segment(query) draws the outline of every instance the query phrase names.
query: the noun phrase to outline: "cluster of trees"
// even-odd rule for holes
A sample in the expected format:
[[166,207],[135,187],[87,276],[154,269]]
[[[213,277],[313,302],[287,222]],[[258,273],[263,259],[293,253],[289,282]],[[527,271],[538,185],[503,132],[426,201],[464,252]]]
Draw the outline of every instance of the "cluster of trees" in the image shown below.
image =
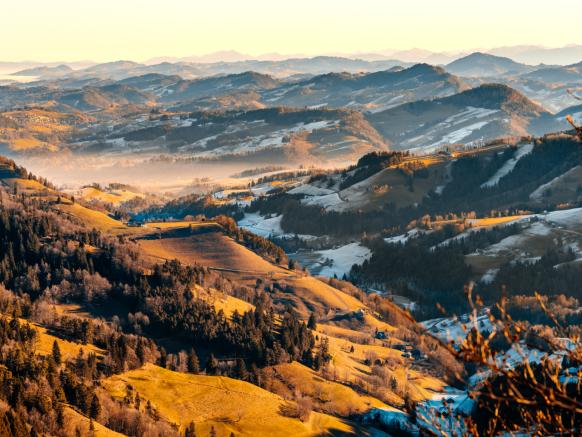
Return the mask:
[[571,247],[551,248],[538,261],[508,263],[502,266],[497,273],[494,280],[490,284],[482,285],[478,291],[488,300],[495,300],[501,297],[502,290],[506,289],[514,292],[533,295],[536,291],[543,290],[545,295],[556,296],[565,293],[578,299],[582,299],[582,264],[573,261],[579,257]]
[[340,184],[340,189],[345,189],[373,175],[383,169],[390,166],[400,164],[405,157],[409,156],[409,152],[372,152],[363,156],[362,156],[354,167],[350,167],[345,173]]
[[[195,286],[216,288],[227,293],[233,293],[234,286],[218,274],[199,266],[184,266],[175,261],[156,266],[150,274],[146,274],[133,243],[103,236],[98,232],[85,230],[48,211],[37,210],[32,204],[0,205],[0,283],[19,294],[28,295],[33,301],[44,295],[56,300],[68,299],[96,305],[106,305],[125,310],[119,316],[129,330],[148,334],[154,338],[169,335],[193,345],[203,345],[221,353],[237,354],[258,365],[272,364],[291,359],[304,359],[313,346],[313,339],[305,324],[292,314],[277,323],[265,290],[257,289],[256,309],[231,320],[202,299],[196,299],[192,291]],[[225,217],[217,219],[227,230],[257,251],[285,260],[283,251],[269,241],[238,229],[232,219]],[[95,334],[95,328],[63,325],[61,329],[67,335],[79,334],[82,341],[89,341]],[[100,344],[113,349],[114,343],[102,340]],[[240,290],[240,294],[248,294],[248,290]]]
[[235,203],[221,204],[217,204],[212,196],[192,194],[168,202],[162,206],[153,206],[142,211],[135,215],[135,218],[146,220],[150,218],[160,219],[181,218],[189,215],[193,216],[202,215],[209,217],[224,215],[232,217],[237,220],[241,219],[244,213],[241,207]]
[[221,225],[228,235],[244,246],[263,257],[276,264],[286,264],[289,262],[285,251],[268,239],[259,236],[239,227],[234,219],[225,215],[221,215],[213,218],[214,221]]
[[34,174],[30,173],[23,167],[16,164],[13,160],[0,156],[0,178],[15,178],[29,180],[33,180],[43,185],[47,188],[52,189],[56,187],[45,178],[35,176]]
[[0,417],[0,435],[29,436],[46,434],[57,435],[61,432],[65,421],[64,412],[65,404],[71,405],[92,419],[97,420],[101,414],[101,404],[92,381],[98,375],[96,355],[92,354],[85,355],[80,352],[77,359],[63,363],[57,343],[51,355],[41,356],[34,353],[34,345],[37,340],[37,332],[27,324],[19,322],[16,318],[0,317],[0,344],[1,348],[0,361],[2,368],[0,372],[0,398],[4,405]]
[[[452,313],[467,312],[469,303],[463,297],[463,286],[472,279],[472,270],[465,261],[465,255],[497,243],[504,239],[521,231],[525,224],[518,223],[468,232],[459,238],[454,238],[470,227],[459,224],[446,224],[429,232],[417,234],[405,243],[387,244],[382,239],[366,240],[373,253],[372,257],[361,265],[353,265],[348,279],[362,286],[383,288],[394,293],[408,297],[417,303],[414,315],[423,318],[440,316],[437,303]],[[582,265],[570,262],[578,257],[570,247],[550,249],[540,260],[533,262],[508,262],[502,266],[492,282],[476,284],[476,289],[486,303],[496,302],[504,294],[527,293],[531,295],[538,290],[543,290],[545,295],[558,295],[565,292],[577,298],[581,298]]]
[[380,240],[371,244],[373,255],[360,266],[354,264],[348,278],[356,284],[365,285],[382,284],[383,287],[395,294],[406,296],[417,303],[417,315],[425,317],[434,315],[437,310],[435,304],[439,303],[449,310],[457,310],[465,305],[465,301],[461,298],[463,286],[471,276],[471,268],[465,264],[464,256],[462,252],[456,248],[446,246],[434,248],[413,243],[404,245],[389,245]]

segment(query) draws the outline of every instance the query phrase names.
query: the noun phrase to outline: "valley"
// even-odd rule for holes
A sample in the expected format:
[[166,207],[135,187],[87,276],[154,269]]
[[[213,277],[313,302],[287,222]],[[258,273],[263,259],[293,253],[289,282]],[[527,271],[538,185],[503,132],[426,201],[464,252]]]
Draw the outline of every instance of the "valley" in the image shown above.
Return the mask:
[[[348,55],[247,57],[232,51],[206,57],[161,57],[146,61],[0,62],[0,126],[0,437],[123,436],[133,437],[342,436],[578,435],[582,420],[580,404],[582,297],[582,153],[580,90],[582,82],[579,45],[564,53],[527,46],[450,54],[413,51]],[[552,55],[564,62],[530,60]]]

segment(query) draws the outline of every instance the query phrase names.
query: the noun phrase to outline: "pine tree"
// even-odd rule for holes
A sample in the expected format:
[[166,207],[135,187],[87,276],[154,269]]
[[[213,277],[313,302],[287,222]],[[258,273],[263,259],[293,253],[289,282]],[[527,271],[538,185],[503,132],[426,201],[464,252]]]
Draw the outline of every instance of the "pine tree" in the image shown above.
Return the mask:
[[210,375],[216,375],[218,371],[218,361],[212,353],[211,353],[208,360],[206,367],[206,373]]
[[62,406],[59,402],[57,405],[57,414],[56,421],[57,425],[61,428],[65,425],[65,422],[64,411]]
[[167,353],[164,347],[161,347],[160,350],[160,356],[159,361],[160,367],[166,368],[167,366]]
[[62,363],[62,357],[61,353],[60,348],[57,341],[55,340],[54,340],[52,348],[52,356],[56,364],[59,365]]
[[200,369],[199,360],[194,349],[191,349],[189,353],[188,352],[187,363],[188,372],[191,373],[195,374],[199,373]]
[[308,325],[307,325],[309,329],[316,330],[317,326],[317,323],[316,318],[314,313],[311,313],[311,314],[308,320]]
[[136,354],[141,364],[143,365],[145,361],[145,352],[143,344],[144,343],[140,340],[139,339],[137,343]]
[[184,437],[196,437],[195,425],[196,424],[192,421],[187,427],[184,434]]
[[247,371],[245,363],[243,359],[240,358],[236,360],[236,362],[235,373],[237,378],[243,380],[247,380],[248,378],[248,371]]
[[94,394],[90,405],[90,418],[93,419],[98,419],[98,418],[101,413],[101,406],[98,398],[96,394]]

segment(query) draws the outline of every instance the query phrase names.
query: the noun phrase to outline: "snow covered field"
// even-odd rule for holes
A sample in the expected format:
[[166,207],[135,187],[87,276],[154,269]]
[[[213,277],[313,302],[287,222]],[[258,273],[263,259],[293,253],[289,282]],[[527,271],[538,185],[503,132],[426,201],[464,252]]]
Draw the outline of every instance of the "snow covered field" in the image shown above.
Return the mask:
[[297,195],[314,196],[324,196],[335,193],[332,189],[323,188],[308,184],[304,184],[289,190],[289,194]]
[[432,335],[446,342],[454,341],[457,344],[462,343],[465,339],[468,333],[472,328],[476,328],[481,332],[488,331],[490,332],[494,329],[489,318],[489,308],[484,308],[474,320],[469,314],[465,314],[458,317],[430,319],[420,323]]
[[403,411],[387,408],[374,408],[364,415],[364,422],[373,423],[378,422],[387,427],[398,427],[407,431],[413,435],[423,435],[428,431],[429,435],[452,436],[462,435],[465,428],[463,417],[470,415],[475,405],[475,401],[470,398],[468,392],[445,386],[444,392],[435,393],[432,398],[418,403],[416,408],[417,418],[416,423],[411,423],[409,416]]
[[426,130],[420,135],[406,140],[402,142],[402,147],[418,150],[421,150],[425,153],[431,153],[437,150],[444,145],[449,144],[455,144],[461,142],[499,118],[500,111],[483,108],[473,107],[468,106],[463,110],[449,117],[443,121]]
[[336,274],[340,279],[344,274],[348,274],[353,264],[361,265],[366,260],[370,258],[372,254],[370,250],[358,243],[351,243],[340,247],[316,252],[319,255],[320,259],[332,261],[331,265],[326,265],[317,273],[323,276],[332,277]]
[[415,228],[403,234],[395,236],[385,238],[384,241],[389,244],[400,244],[405,245],[409,240],[417,237],[421,235],[429,233],[431,231],[421,231],[417,228]]
[[[281,222],[282,216],[279,215],[268,218],[257,213],[245,213],[244,217],[238,222],[238,226],[264,238],[273,238],[277,237],[289,239],[295,238],[296,234],[286,233],[281,229]],[[297,237],[304,240],[313,240],[319,238],[315,236],[303,234],[298,234]]]
[[280,226],[282,216],[280,215],[269,218],[264,217],[257,213],[245,213],[244,218],[239,221],[238,226],[264,238],[271,236],[275,237],[284,234],[284,233]]
[[[216,156],[228,153],[243,153],[254,152],[270,148],[276,148],[284,146],[284,139],[294,133],[303,131],[310,132],[320,129],[332,127],[340,123],[338,119],[334,121],[321,121],[304,124],[300,123],[291,128],[277,130],[265,135],[259,135],[246,142],[240,142],[235,145],[223,146],[197,155],[201,156]],[[199,147],[205,146],[210,138],[205,138],[193,144]]]
[[344,274],[348,274],[354,264],[360,265],[366,260],[370,258],[372,254],[370,250],[359,243],[354,242],[336,248],[316,251],[298,251],[297,253],[289,254],[290,258],[294,259],[309,270],[314,275],[319,275],[329,277],[337,276],[338,278],[342,278]]
[[310,196],[302,199],[302,203],[309,205],[314,205],[321,206],[327,208],[336,207],[344,203],[337,192],[321,196]]

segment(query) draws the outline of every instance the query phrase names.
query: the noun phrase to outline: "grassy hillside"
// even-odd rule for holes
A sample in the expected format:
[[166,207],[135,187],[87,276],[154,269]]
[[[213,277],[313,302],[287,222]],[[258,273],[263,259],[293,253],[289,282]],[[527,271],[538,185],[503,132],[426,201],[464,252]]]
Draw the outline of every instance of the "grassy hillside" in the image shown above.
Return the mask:
[[347,385],[325,379],[318,373],[309,368],[293,361],[293,363],[277,365],[271,369],[272,381],[270,390],[289,398],[293,398],[297,391],[303,395],[307,395],[313,399],[317,408],[329,414],[339,415],[344,417],[359,413],[364,413],[373,408],[383,408],[389,410],[393,408],[373,397],[360,393]]
[[[207,266],[223,269],[256,272],[261,274],[278,273],[283,273],[283,270],[269,263],[251,251],[238,244],[231,238],[218,231],[175,237],[162,235],[162,239],[143,239],[138,241],[147,254],[158,259],[177,259],[186,264],[192,264],[196,263]],[[154,227],[158,225],[148,224],[148,227]]]
[[0,113],[0,146],[4,145],[13,152],[56,152],[61,148],[61,144],[69,138],[77,128],[89,122],[92,118],[78,113],[64,113],[49,108],[38,108],[22,109]]
[[166,420],[183,427],[194,421],[197,434],[208,435],[213,426],[219,435],[227,435],[232,431],[236,435],[259,436],[288,435],[311,436],[326,434],[356,433],[353,426],[339,419],[320,413],[312,413],[307,421],[303,422],[297,418],[287,417],[282,413],[286,408],[294,408],[293,403],[284,401],[281,397],[248,383],[230,378],[178,373],[149,364],[142,368],[111,377],[103,382],[103,386],[114,396],[120,399],[124,398],[129,384],[142,398],[150,402]]
[[66,423],[65,429],[70,435],[74,435],[79,430],[82,435],[92,435],[95,437],[123,437],[124,435],[110,429],[95,421],[93,423],[94,431],[90,430],[91,423],[90,419],[69,406],[64,409],[64,415]]
[[99,356],[104,354],[103,350],[91,344],[82,344],[64,339],[51,334],[47,329],[37,324],[31,324],[38,334],[37,341],[35,345],[35,352],[41,355],[51,355],[54,341],[58,343],[62,356],[64,360],[74,359],[78,355],[80,350],[82,350],[84,354],[93,353]]
[[133,199],[137,197],[143,197],[143,194],[124,189],[119,189],[105,190],[95,187],[86,187],[81,190],[81,194],[80,198],[86,201],[97,201],[115,206]]

